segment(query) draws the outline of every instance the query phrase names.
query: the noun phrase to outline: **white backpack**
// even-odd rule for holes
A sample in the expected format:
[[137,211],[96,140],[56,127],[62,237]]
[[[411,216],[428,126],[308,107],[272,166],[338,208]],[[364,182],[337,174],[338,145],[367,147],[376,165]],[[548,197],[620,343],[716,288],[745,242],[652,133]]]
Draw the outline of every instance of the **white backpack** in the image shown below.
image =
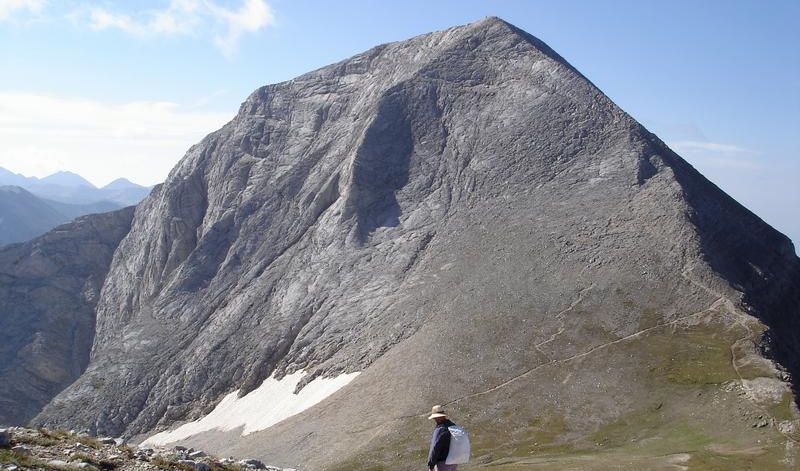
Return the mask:
[[469,462],[470,454],[470,443],[468,434],[464,429],[455,425],[453,426],[447,427],[451,434],[451,438],[449,452],[444,464],[465,464]]

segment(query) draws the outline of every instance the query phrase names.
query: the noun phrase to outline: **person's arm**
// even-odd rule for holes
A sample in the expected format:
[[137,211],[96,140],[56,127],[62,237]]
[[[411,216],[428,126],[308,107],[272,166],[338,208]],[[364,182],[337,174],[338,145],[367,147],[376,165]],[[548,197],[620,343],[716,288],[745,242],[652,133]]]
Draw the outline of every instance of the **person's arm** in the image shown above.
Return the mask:
[[446,460],[449,452],[451,438],[451,434],[446,427],[442,427],[435,440],[430,456],[429,462],[428,464],[430,470],[438,463]]

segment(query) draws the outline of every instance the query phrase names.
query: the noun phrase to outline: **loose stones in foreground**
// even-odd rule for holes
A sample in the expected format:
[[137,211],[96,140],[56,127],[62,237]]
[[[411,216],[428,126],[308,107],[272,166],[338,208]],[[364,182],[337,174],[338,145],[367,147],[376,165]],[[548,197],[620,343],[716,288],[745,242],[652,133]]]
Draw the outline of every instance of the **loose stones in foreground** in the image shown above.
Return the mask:
[[60,471],[86,470],[91,471],[99,470],[140,471],[152,470],[173,471],[227,471],[250,470],[284,471],[282,468],[266,465],[261,461],[253,459],[237,460],[231,457],[219,459],[201,450],[179,446],[171,448],[158,448],[150,447],[134,448],[123,443],[121,439],[112,437],[94,438],[85,433],[29,429],[18,427],[8,429],[0,429],[0,449],[8,451],[0,455],[0,471],[17,471],[31,469],[44,469]]

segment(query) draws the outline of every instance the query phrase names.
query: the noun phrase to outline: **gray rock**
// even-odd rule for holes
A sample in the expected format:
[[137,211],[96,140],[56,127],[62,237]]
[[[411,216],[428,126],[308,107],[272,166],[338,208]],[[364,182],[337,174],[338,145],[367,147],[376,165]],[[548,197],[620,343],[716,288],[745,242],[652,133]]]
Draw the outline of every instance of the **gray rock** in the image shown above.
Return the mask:
[[[269,458],[276,463],[301,463],[304,470],[323,470],[361,454],[389,464],[394,456],[393,441],[420,433],[416,418],[435,402],[472,412],[472,427],[493,427],[497,416],[508,417],[508,437],[521,436],[545,414],[563,420],[567,431],[595,430],[649,404],[663,393],[648,381],[661,364],[653,345],[682,350],[681,336],[752,344],[769,343],[770,356],[800,374],[800,263],[789,240],[730,198],[618,107],[567,62],[539,40],[502,21],[491,19],[386,45],[282,83],[262,87],[248,97],[233,120],[190,149],[165,182],[138,206],[129,232],[118,246],[98,300],[91,362],[84,373],[46,406],[34,423],[90,427],[99,433],[130,436],[201,416],[230,391],[250,392],[269,377],[305,369],[307,380],[361,370],[361,376],[321,404],[264,431],[248,434],[216,432],[191,439],[209,452]],[[705,405],[704,414],[728,414],[734,407]],[[431,382],[445,370],[448,381]]]
[[67,462],[62,460],[50,460],[47,462],[48,466],[58,468],[64,468],[69,466],[71,465]]
[[250,469],[266,469],[265,464],[259,460],[255,459],[244,459],[237,462],[240,466],[246,467]]
[[[0,384],[0,423],[23,424],[33,418],[52,397],[77,378],[87,366],[94,333],[94,312],[105,276],[118,243],[129,229],[133,208],[115,212],[86,216],[64,225],[32,241],[0,248],[0,330]],[[93,382],[95,387],[102,387],[102,378]]]
[[102,437],[104,438],[100,438],[96,439],[102,444],[107,445],[116,445],[117,443],[117,439],[110,437]]
[[11,465],[8,465],[4,468],[8,471],[16,471],[20,469],[19,467],[13,464],[9,464]]
[[13,447],[12,446],[11,451],[19,455],[27,456],[31,454],[31,448],[25,445],[17,445]]
[[193,467],[197,471],[210,471],[211,469],[209,465],[203,462],[199,462],[192,460],[178,460],[179,464],[187,465]]
[[11,439],[12,436],[10,431],[7,429],[0,429],[0,447],[7,447],[10,445]]
[[188,455],[191,459],[195,459],[205,457],[208,455],[203,451],[201,450],[197,450],[199,451],[194,451],[188,454]]
[[75,465],[73,466],[80,469],[94,470],[99,469],[90,463],[83,462]]

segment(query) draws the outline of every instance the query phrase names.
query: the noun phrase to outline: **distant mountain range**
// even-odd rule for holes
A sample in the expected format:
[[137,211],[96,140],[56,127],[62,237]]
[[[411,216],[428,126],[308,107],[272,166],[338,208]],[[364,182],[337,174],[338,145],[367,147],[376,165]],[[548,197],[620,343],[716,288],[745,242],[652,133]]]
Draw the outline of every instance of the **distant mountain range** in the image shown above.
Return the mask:
[[0,245],[29,240],[44,233],[57,226],[68,222],[82,215],[107,212],[118,209],[123,206],[115,202],[107,201],[79,204],[73,204],[44,199],[37,196],[19,186],[0,186]]
[[8,171],[0,166],[0,245],[28,240],[83,215],[111,211],[127,206],[135,205],[149,193],[152,187],[141,186],[122,178],[115,180],[102,188],[98,188],[79,175],[69,172],[59,172],[43,178],[28,177]]
[[95,203],[105,201],[116,203],[118,208],[136,204],[149,194],[152,188],[138,185],[124,178],[120,178],[101,188],[97,187],[79,175],[71,172],[61,171],[40,179],[35,177],[27,177],[0,167],[0,186],[18,186],[40,197],[64,203],[75,204]]

